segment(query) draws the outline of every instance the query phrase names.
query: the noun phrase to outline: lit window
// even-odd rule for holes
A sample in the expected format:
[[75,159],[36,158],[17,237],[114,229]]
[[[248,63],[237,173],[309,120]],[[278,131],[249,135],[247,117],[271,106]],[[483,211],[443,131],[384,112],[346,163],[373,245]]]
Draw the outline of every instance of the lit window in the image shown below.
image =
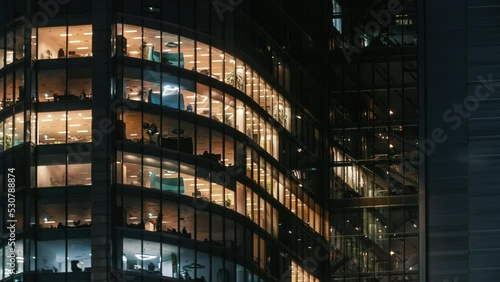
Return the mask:
[[341,34],[342,32],[342,10],[340,4],[336,1],[338,0],[332,0],[333,16],[333,25]]

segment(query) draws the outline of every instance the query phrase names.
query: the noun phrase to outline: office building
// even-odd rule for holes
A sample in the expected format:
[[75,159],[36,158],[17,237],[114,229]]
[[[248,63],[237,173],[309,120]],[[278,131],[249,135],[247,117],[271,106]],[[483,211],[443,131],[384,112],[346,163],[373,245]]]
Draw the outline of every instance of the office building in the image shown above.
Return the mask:
[[498,5],[492,1],[341,1],[210,1],[110,0],[98,1],[50,0],[41,2],[1,0],[0,4],[0,177],[2,185],[0,279],[7,281],[267,281],[423,282],[496,281],[500,278],[497,254],[498,228],[496,178],[498,164],[497,45]]
[[417,34],[416,1],[333,1],[332,23],[334,29],[332,38],[330,64],[333,71],[330,98],[330,119],[332,126],[329,137],[331,167],[330,180],[330,236],[332,261],[330,271],[332,281],[379,281],[383,282],[410,281],[419,281],[420,262],[419,219],[419,197],[418,158],[409,157],[418,149],[419,104],[417,86]]
[[[2,185],[0,280],[19,281],[327,281],[329,265],[329,217],[324,209],[328,170],[323,166],[327,125],[316,114],[327,94],[316,80],[310,65],[302,65],[300,53],[307,48],[310,58],[319,61],[322,53],[310,36],[307,45],[289,39],[297,35],[306,36],[310,26],[300,27],[300,19],[288,16],[300,9],[276,2],[232,1],[110,1],[4,1],[0,5],[0,173]],[[7,211],[9,184],[16,183],[15,212]],[[258,15],[265,10],[276,20],[263,19]],[[8,228],[13,217],[17,220],[13,233]]]
[[[499,3],[495,1],[426,1],[419,8],[419,33],[424,33],[423,42],[419,41],[419,64],[424,66],[425,74],[419,75],[419,93],[424,107],[420,114],[422,124],[421,135],[427,147],[422,164],[421,179],[425,179],[425,204],[421,205],[426,217],[425,233],[425,248],[421,257],[426,260],[424,281],[498,281],[500,277],[500,266],[498,262],[498,240],[499,236],[498,203],[499,199],[498,182],[499,150],[498,145],[500,125],[498,119],[499,99],[498,15]],[[445,7],[448,15],[445,19],[436,12]]]

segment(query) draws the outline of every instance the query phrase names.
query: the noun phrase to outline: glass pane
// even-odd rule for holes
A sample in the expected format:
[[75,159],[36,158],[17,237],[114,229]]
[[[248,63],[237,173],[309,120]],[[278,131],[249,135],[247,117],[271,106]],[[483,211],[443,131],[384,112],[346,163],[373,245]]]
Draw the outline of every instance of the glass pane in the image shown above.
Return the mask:
[[4,100],[5,96],[4,87],[4,80],[2,76],[0,79],[0,109],[1,111],[4,107]]
[[67,29],[64,25],[60,27],[54,27],[38,28],[38,59],[42,60],[45,59],[49,59],[66,58],[66,45],[68,37]]
[[13,63],[14,59],[14,36],[13,32],[9,32],[7,35],[6,44],[6,52],[5,65],[9,65],[9,64]]
[[92,81],[91,76],[92,78],[91,70],[87,68],[73,68],[68,71],[68,89],[67,94],[73,99],[87,100],[92,98]]
[[91,244],[90,239],[69,239],[67,242],[68,247],[67,254],[68,268],[68,272],[74,272],[91,271]]
[[68,26],[68,34],[67,38],[68,42],[68,52],[67,57],[69,58],[92,57],[92,25],[82,25],[80,26]]
[[207,117],[211,117],[209,116],[210,110],[210,98],[209,100],[210,92],[209,87],[202,84],[197,84],[196,106],[196,112],[199,116],[200,115]]
[[4,122],[2,122],[4,121],[0,122],[0,151],[1,153],[4,149]]
[[161,58],[162,47],[161,44],[161,35],[160,31],[152,30],[154,29],[144,28],[143,33],[144,31],[143,39],[142,48],[144,51],[143,55],[145,60],[160,62]]
[[66,157],[61,154],[56,155],[44,155],[38,158],[37,177],[37,188],[50,187],[60,187],[66,185]]
[[56,98],[62,95],[66,92],[66,72],[63,70],[41,70],[38,74],[38,96],[39,102],[54,102]]
[[213,119],[218,122],[223,123],[224,118],[223,115],[223,96],[222,92],[212,88],[211,95],[212,93],[212,100],[211,109],[212,119]]
[[221,81],[223,80],[223,63],[224,55],[222,51],[218,49],[212,47],[211,60],[212,77]]
[[9,74],[8,74],[5,81],[6,81],[5,90],[6,88],[5,103],[5,107],[8,107],[13,105],[14,103],[14,87],[13,74],[11,73]]
[[15,122],[14,137],[14,146],[24,143],[24,113],[22,112],[15,115],[15,119],[14,124]]
[[19,70],[15,72],[15,84],[14,88],[15,96],[15,101],[17,102],[25,98],[24,83],[24,72],[23,70]]
[[7,118],[6,118],[4,123],[5,127],[4,131],[5,137],[5,148],[6,150],[12,147],[13,145],[13,118],[11,117]]
[[196,67],[196,71],[202,74],[209,76],[210,74],[210,47],[207,45],[198,41],[197,43],[196,50],[196,59],[197,63]]
[[24,41],[25,37],[24,33],[25,29],[24,28],[20,28],[15,31],[15,45],[16,43],[15,50],[15,60],[20,60],[24,58]]
[[231,55],[226,53],[224,57],[224,78],[226,83],[234,87],[235,87],[236,82],[241,83],[242,79],[242,76],[238,77],[235,72],[236,69],[234,56]]
[[179,60],[179,64],[169,62],[169,64],[176,66],[182,67],[187,69],[195,71],[198,63],[201,63],[195,59],[195,44],[194,40],[185,37],[181,37],[180,40],[180,48],[180,52],[178,60]]
[[38,144],[42,145],[47,144],[58,144],[66,142],[66,121],[63,116],[66,112],[44,112],[38,114]]
[[[0,69],[2,69],[5,65],[5,54],[6,50],[4,44],[5,44],[5,40],[2,35],[2,38],[0,38]],[[0,277],[1,279],[1,275]]]

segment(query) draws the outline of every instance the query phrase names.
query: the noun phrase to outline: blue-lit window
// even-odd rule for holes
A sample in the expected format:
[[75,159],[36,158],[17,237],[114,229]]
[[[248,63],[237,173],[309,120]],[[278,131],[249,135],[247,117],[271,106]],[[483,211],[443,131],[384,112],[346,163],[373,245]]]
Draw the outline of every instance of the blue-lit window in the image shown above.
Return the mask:
[[338,0],[332,0],[333,14],[333,25],[341,34],[342,32],[342,9],[340,5],[337,1]]

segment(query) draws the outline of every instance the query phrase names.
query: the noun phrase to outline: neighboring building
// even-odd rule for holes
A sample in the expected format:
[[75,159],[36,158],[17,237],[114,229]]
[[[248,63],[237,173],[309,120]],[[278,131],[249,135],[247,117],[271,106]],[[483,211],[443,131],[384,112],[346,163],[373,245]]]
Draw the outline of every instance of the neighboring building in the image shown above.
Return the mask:
[[[419,106],[417,87],[416,10],[415,1],[345,1],[333,0],[333,23],[334,28],[330,65],[333,70],[330,102],[331,106],[330,156],[331,160],[330,199],[331,249],[332,261],[330,271],[332,281],[381,281],[385,282],[408,281],[419,281],[419,193],[418,162],[411,162],[412,152],[417,151]],[[401,3],[393,7],[394,2]]]
[[[419,64],[425,67],[419,71],[419,90],[422,110],[419,116],[422,123],[421,140],[425,140],[428,148],[421,172],[421,179],[425,179],[425,203],[421,205],[426,218],[426,227],[421,233],[425,235],[422,258],[425,262],[424,281],[468,281],[473,282],[500,281],[499,245],[500,231],[499,205],[500,199],[499,181],[500,99],[499,14],[500,6],[498,1],[425,1],[419,8],[419,32],[426,36],[419,36]],[[446,11],[445,18],[440,11]]]
[[[308,44],[290,39],[299,34],[305,39],[314,26],[309,21],[295,17],[302,8],[271,2],[263,4],[252,1],[162,1],[158,0],[92,1],[19,1],[1,0],[0,6],[0,178],[2,185],[0,280],[17,281],[292,281],[300,282],[327,281],[329,265],[329,217],[324,208],[327,203],[326,119],[314,113],[327,114],[326,92],[319,85],[315,72],[325,74],[307,62],[326,62],[321,45],[315,42],[322,32],[308,38]],[[9,168],[16,179],[16,214],[8,209]],[[259,11],[265,10],[277,19],[288,19],[281,30],[273,20],[259,18]],[[15,232],[9,230],[11,215],[17,220]],[[320,6],[314,6],[317,11],[327,11]],[[9,242],[16,242],[12,253]],[[299,58],[306,51],[308,58]]]

